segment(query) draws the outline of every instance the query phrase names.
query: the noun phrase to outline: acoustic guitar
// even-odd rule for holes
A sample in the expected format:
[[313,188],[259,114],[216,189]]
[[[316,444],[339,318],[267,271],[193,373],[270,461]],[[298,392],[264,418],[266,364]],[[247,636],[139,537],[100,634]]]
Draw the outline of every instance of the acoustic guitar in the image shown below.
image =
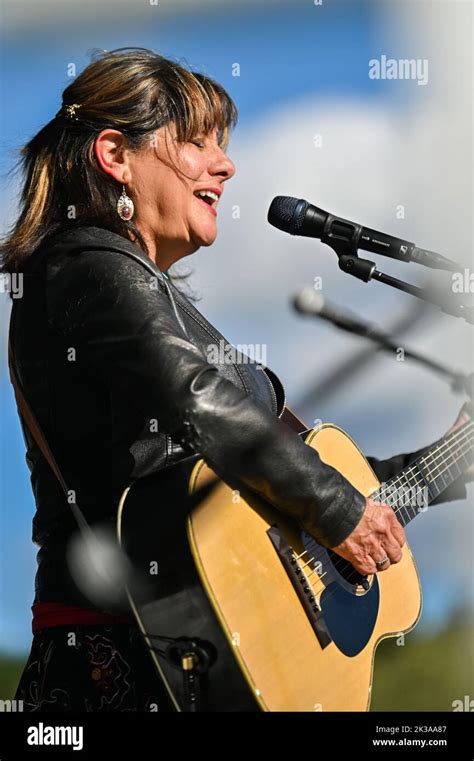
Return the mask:
[[[220,480],[201,458],[195,455],[148,478],[138,480],[123,492],[118,511],[117,537],[142,579],[128,590],[129,601],[175,711],[364,711],[369,709],[375,650],[380,640],[413,630],[421,614],[422,596],[418,572],[408,544],[404,544],[402,560],[382,573],[362,577],[348,561],[322,546],[296,524],[240,484]],[[420,514],[472,463],[473,422],[469,422],[442,439],[382,487],[361,451],[345,432],[331,423],[300,431],[305,443],[317,450],[322,460],[337,469],[364,495],[389,503],[403,527]]]

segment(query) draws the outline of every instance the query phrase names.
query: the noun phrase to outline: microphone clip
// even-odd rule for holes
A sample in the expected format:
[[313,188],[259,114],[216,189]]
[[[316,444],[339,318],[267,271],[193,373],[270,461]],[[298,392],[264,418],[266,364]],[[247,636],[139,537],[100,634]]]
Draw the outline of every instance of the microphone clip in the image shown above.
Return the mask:
[[373,279],[407,293],[437,306],[444,312],[453,316],[464,318],[470,324],[474,324],[474,305],[434,293],[391,276],[377,270],[375,263],[359,257],[355,248],[350,254],[347,240],[343,241],[341,247],[336,238],[331,238],[324,241],[330,245],[338,256],[339,269],[367,283]]
[[338,255],[338,263],[341,270],[365,282],[369,282],[372,278],[376,269],[375,263],[365,259],[360,258],[356,251],[352,254],[346,254]]

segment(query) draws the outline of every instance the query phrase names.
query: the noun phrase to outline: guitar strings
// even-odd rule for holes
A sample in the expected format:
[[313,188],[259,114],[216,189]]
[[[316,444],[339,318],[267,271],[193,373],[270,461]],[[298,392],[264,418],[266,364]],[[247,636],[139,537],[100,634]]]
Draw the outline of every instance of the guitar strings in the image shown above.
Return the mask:
[[[414,472],[417,468],[417,462],[421,462],[428,459],[431,459],[433,465],[438,460],[444,463],[445,459],[443,454],[433,459],[431,452],[440,452],[444,447],[449,450],[453,444],[457,446],[460,439],[465,440],[466,438],[466,432],[468,436],[471,431],[468,434],[466,430],[474,424],[471,420],[470,422],[460,429],[452,434],[447,438],[434,450],[430,450],[430,452],[420,456],[404,473],[407,475]],[[403,478],[403,476],[396,476],[394,480]],[[428,470],[427,475],[434,471]],[[448,447],[445,446],[449,443]]]
[[[391,490],[395,483],[400,486],[417,487],[430,484],[435,480],[425,482],[421,474],[418,475],[415,473],[412,478],[406,477],[406,483],[403,482],[404,476],[395,479],[387,484],[387,487],[376,491],[374,494],[380,494],[381,500],[389,505],[390,494],[387,498],[387,490]],[[472,443],[470,440],[465,449],[458,449],[459,456],[451,454],[451,460],[447,462],[446,467],[437,474],[435,478],[438,478],[451,469],[451,467],[459,462],[468,452],[472,450]],[[400,513],[405,509],[410,520],[417,514],[410,515],[407,510],[414,507],[412,504],[396,506],[396,500],[393,504],[395,514]],[[439,494],[443,493],[440,490]]]
[[[419,485],[410,483],[410,475],[414,474],[416,478],[416,472],[418,469],[418,463],[428,459],[432,460],[432,465],[438,460],[440,464],[426,471],[426,476],[433,476],[435,470],[439,470],[441,464],[447,465],[444,469],[434,475],[433,481],[449,469],[452,465],[457,463],[461,458],[465,456],[466,452],[461,452],[460,457],[456,457],[449,463],[446,455],[453,449],[453,444],[456,447],[455,454],[457,454],[460,443],[463,444],[470,435],[470,431],[467,433],[467,427],[462,430],[462,435],[437,447],[436,451],[440,453],[436,458],[433,458],[431,453],[423,455],[419,458],[408,468],[401,474],[391,479],[387,485],[393,486],[397,482],[401,485],[404,479],[411,485]],[[473,424],[469,423],[469,428]]]
[[[458,433],[462,434],[465,438],[464,434],[469,430],[474,423],[470,422],[466,426],[459,430],[459,432],[455,432],[447,439],[443,440],[433,452],[433,454],[440,451],[441,457],[433,458],[431,451],[420,457],[419,460],[420,462],[428,459],[434,461],[429,464],[433,464],[437,459],[443,461],[443,449],[447,450],[451,449],[453,445],[457,445],[458,441],[453,434]],[[428,470],[428,474],[431,474],[432,471]],[[467,434],[470,435],[471,431]]]
[[[473,421],[470,421],[444,439],[440,443],[437,448],[418,458],[418,462],[426,459],[432,457],[432,453],[441,453],[432,461],[440,460],[446,462],[442,452],[443,448],[449,451],[456,445],[456,451],[451,453],[452,460],[435,478],[448,470],[472,449],[472,442],[470,438]],[[416,472],[417,467],[415,462],[402,475],[394,477],[389,483],[391,486],[398,481],[401,485],[405,476],[409,486],[417,486],[422,485],[416,481],[411,482],[407,474]],[[336,570],[340,570],[344,566],[348,567],[350,566],[352,570],[346,579],[348,582],[352,575],[360,575],[348,560],[339,556],[339,560],[332,563]],[[319,591],[316,585],[313,586],[305,573],[305,578],[308,585],[316,595]],[[406,505],[394,509],[395,514],[399,513],[403,509],[407,509]],[[464,451],[458,445],[468,443],[468,445]],[[300,556],[293,556],[298,559],[308,552],[306,549]],[[318,576],[318,582],[327,572]],[[325,588],[325,584],[321,584],[321,591]],[[307,565],[315,559],[313,558],[304,565]],[[376,494],[381,490],[377,490],[372,494]],[[316,572],[313,568],[311,573]],[[430,474],[435,471],[429,471]],[[439,469],[440,465],[436,467]]]
[[[388,482],[387,487],[393,487],[394,484],[402,485],[405,478],[409,486],[417,486],[422,484],[424,479],[421,473],[415,473],[418,469],[417,463],[428,459],[432,459],[434,464],[439,459],[439,464],[434,468],[426,470],[426,477],[435,475],[430,481],[433,482],[440,476],[441,476],[469,452],[469,446],[465,451],[461,451],[460,456],[456,456],[460,450],[459,445],[465,443],[469,438],[471,431],[467,432],[467,426],[462,432],[462,436],[459,436],[446,444],[440,445],[435,451],[442,453],[433,459],[431,454],[427,454],[422,456],[405,471]],[[376,491],[382,494],[387,490],[383,488]],[[415,480],[410,482],[410,474],[413,474]],[[417,483],[417,474],[421,478],[421,482]],[[439,470],[442,464],[445,465],[444,470]],[[449,453],[453,458],[449,461]],[[453,446],[456,446],[453,454]],[[435,470],[440,471],[435,474]]]
[[[337,571],[342,574],[342,570],[347,569],[347,574],[345,578],[348,583],[355,579],[361,575],[352,565],[348,560],[340,556],[337,560],[332,561],[332,564]],[[318,594],[319,592],[324,590],[325,586],[323,583],[319,588],[317,584],[313,585],[306,575],[306,579],[309,586],[314,594]],[[323,573],[318,575],[318,582],[329,572],[327,570]],[[395,514],[401,510],[394,510]],[[333,593],[328,596],[331,597]]]
[[[361,575],[352,565],[348,560],[339,556],[338,560],[332,562],[332,566],[342,574],[340,570],[345,568],[350,569],[345,579],[349,584],[352,577],[356,577]],[[308,585],[314,595],[318,594],[328,588],[322,582],[319,588],[316,582],[314,585],[309,581],[308,577],[305,573],[305,578]],[[328,572],[327,570],[322,574],[318,574],[318,583]],[[328,601],[335,593],[335,591],[330,593],[327,597]],[[472,444],[469,444],[466,451],[472,450]],[[306,550],[297,557],[301,557],[308,551]],[[395,513],[399,512],[401,508],[393,510]],[[461,456],[465,456],[463,452]],[[315,559],[313,558],[308,563]],[[316,572],[314,568],[313,571]]]
[[[387,491],[389,492],[395,488],[408,486],[409,488],[436,485],[436,480],[443,477],[444,473],[451,472],[451,468],[456,465],[460,468],[459,463],[463,458],[467,460],[466,455],[472,448],[472,442],[464,440],[461,444],[468,443],[466,447],[459,446],[455,452],[447,452],[446,456],[443,460],[444,468],[441,470],[441,463],[436,466],[437,473],[434,468],[427,472],[425,481],[422,473],[418,472],[416,467],[389,482],[385,488],[383,487],[375,493],[380,494],[382,501],[387,502]],[[412,514],[408,508],[414,509],[412,504],[403,504],[398,507],[395,502],[395,512],[400,514],[404,510],[409,519],[413,518],[416,513]],[[438,493],[442,493],[442,488]]]
[[[328,589],[322,581],[323,578],[329,571],[319,574],[313,567],[308,575],[305,571],[305,583],[311,591],[314,596],[318,595]],[[351,583],[352,579],[356,580],[357,576],[360,576],[359,572],[355,569],[349,561],[339,556],[338,561],[332,561],[332,566],[342,574],[340,570],[345,568],[348,569],[348,573],[345,579],[347,583]],[[335,590],[326,594],[326,602],[333,597],[337,590]],[[309,579],[312,573],[317,573],[317,580],[314,584]],[[302,569],[316,558],[314,556],[302,566],[300,566]],[[298,556],[292,555],[297,559],[301,557],[309,551],[306,550]]]
[[[437,448],[419,458],[418,461],[425,460],[430,457],[435,461],[445,459],[440,453],[444,450],[452,450],[454,444],[458,447],[453,455],[451,451],[452,462],[441,471],[442,473],[449,469],[451,465],[458,461],[472,448],[472,444],[469,439],[473,423],[470,421],[444,439],[440,443]],[[351,569],[346,579],[349,582],[352,576],[359,576],[359,573],[346,558],[339,557],[339,560],[333,562],[334,569],[339,570],[345,566]],[[313,567],[310,573],[305,575],[305,579],[306,583],[313,593],[315,595],[324,590],[325,586],[321,581],[328,571],[318,575],[318,582],[321,582],[319,589],[316,582],[314,585],[309,581],[309,576],[313,573],[317,573]],[[389,482],[392,485],[397,482],[401,484],[404,476],[409,473],[414,473],[416,469],[416,462],[401,476],[397,476]],[[466,443],[469,440],[469,445],[464,452],[458,445]],[[415,478],[415,483],[411,482],[409,477],[407,477],[408,485],[419,485]],[[396,514],[407,507],[402,507],[393,510]],[[304,564],[302,569],[316,558],[312,557],[308,562]],[[305,550],[301,555],[297,556],[296,559],[301,557],[309,551]],[[432,458],[433,453],[438,453],[438,457]],[[330,592],[330,597],[334,594]],[[460,452],[459,456],[455,456]]]

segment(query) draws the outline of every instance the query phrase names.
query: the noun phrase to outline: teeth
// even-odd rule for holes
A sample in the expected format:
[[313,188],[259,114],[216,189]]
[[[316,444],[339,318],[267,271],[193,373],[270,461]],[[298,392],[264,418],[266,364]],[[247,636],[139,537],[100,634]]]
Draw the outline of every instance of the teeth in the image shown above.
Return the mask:
[[218,201],[219,200],[219,196],[215,193],[211,191],[199,191],[195,194],[198,196],[204,197],[208,197],[214,201]]

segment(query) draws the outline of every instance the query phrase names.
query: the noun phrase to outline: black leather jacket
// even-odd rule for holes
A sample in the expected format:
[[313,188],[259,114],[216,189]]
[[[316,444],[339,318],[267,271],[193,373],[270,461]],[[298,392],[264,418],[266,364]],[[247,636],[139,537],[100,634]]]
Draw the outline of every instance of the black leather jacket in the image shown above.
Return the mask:
[[[53,236],[31,257],[25,272],[23,297],[12,301],[11,338],[19,380],[77,503],[91,522],[114,515],[122,492],[130,481],[153,473],[198,452],[221,477],[233,476],[294,518],[322,544],[331,548],[344,540],[359,523],[366,500],[343,476],[326,464],[280,418],[286,400],[283,388],[275,373],[260,368],[242,355],[230,362],[228,353],[208,362],[210,348],[229,346],[224,338],[136,245],[116,234],[98,227],[83,227]],[[67,582],[63,554],[65,542],[74,525],[60,485],[26,430],[28,464],[37,508],[33,523],[33,541],[39,545],[35,602],[82,602]],[[418,453],[380,462],[371,457],[371,463],[380,479],[390,478]]]

